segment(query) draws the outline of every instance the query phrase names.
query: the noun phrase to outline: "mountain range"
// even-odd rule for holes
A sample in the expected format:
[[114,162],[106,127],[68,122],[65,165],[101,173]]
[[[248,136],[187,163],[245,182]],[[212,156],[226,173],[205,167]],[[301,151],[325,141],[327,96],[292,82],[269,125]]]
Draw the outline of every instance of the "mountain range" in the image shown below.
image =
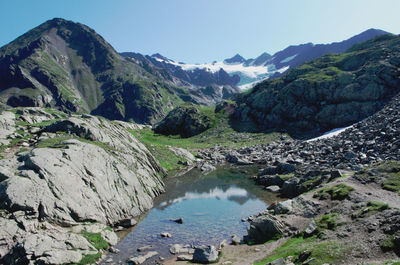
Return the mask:
[[[256,83],[263,80],[280,76],[288,70],[293,68],[305,62],[311,61],[324,55],[330,53],[342,53],[355,44],[361,43],[377,36],[388,34],[386,31],[371,28],[363,32],[344,41],[327,44],[316,44],[310,43],[290,46],[272,55],[265,52],[254,59],[246,59],[239,54],[233,56],[220,62],[215,61],[211,63],[197,64],[189,64],[180,62],[176,62],[159,54],[155,54],[151,56],[146,56],[130,53],[121,53],[125,56],[131,56],[140,60],[144,57],[158,67],[166,69],[173,75],[179,78],[183,77],[186,81],[191,82],[196,85],[204,85],[209,84],[211,76],[217,75],[221,75],[221,68],[225,77],[223,85],[227,84],[228,79],[224,73],[228,73],[231,77],[229,80],[229,86],[238,86],[242,90],[250,88]],[[191,76],[190,80],[187,76]]]
[[270,77],[275,77],[307,60],[311,60],[330,52],[343,52],[353,44],[385,33],[384,31],[371,29],[343,42],[321,45],[306,44],[289,47],[271,56],[267,52],[254,59],[246,59],[238,54],[221,62],[214,62],[210,64],[192,64],[178,63],[159,54],[150,56],[132,52],[118,53],[111,45],[92,29],[82,24],[58,18],[43,23],[10,43],[0,48],[0,104],[12,106],[41,106],[57,108],[65,112],[90,113],[112,119],[124,120],[147,124],[153,124],[162,118],[174,107],[186,102],[203,105],[210,105],[231,97],[239,92],[243,85],[250,87],[255,83]]

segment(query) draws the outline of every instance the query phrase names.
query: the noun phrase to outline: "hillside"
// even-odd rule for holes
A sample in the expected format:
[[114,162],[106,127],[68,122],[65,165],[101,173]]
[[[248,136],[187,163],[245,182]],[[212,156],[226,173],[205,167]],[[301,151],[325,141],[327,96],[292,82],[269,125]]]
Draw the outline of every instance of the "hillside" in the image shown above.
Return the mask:
[[395,95],[400,91],[399,74],[399,66],[400,36],[385,35],[352,47],[347,53],[339,55],[329,54],[312,62],[304,64],[290,71],[282,77],[277,79],[264,81],[256,86],[252,90],[237,97],[237,108],[234,115],[235,119],[242,122],[255,123],[258,130],[274,130],[287,131],[297,136],[323,133],[328,130],[347,126],[369,116],[379,110]]
[[163,116],[176,104],[185,100],[192,100],[185,90],[177,86],[171,76],[156,71],[150,72],[138,65],[123,58],[99,35],[95,31],[84,25],[61,19],[53,19],[31,30],[7,45],[0,49],[0,97],[2,102],[12,107],[21,106],[39,106],[54,107],[67,112],[87,112],[111,119],[132,120],[141,123],[151,123]]

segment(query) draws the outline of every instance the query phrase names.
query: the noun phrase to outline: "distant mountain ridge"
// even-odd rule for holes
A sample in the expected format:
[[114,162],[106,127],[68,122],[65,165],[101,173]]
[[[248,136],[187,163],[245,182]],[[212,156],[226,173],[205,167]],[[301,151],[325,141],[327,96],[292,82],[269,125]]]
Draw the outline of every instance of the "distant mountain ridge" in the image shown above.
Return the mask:
[[[211,74],[216,73],[222,69],[232,77],[240,77],[236,84],[242,89],[250,88],[256,83],[266,79],[280,76],[288,70],[293,68],[305,62],[311,61],[329,53],[342,53],[355,44],[361,43],[377,36],[388,34],[388,32],[377,29],[369,29],[344,41],[327,44],[317,44],[309,43],[290,46],[272,55],[264,53],[254,59],[247,59],[239,54],[237,54],[220,62],[214,61],[213,63],[195,64],[177,63],[170,59],[158,54],[149,56],[158,62],[158,67],[169,69],[173,68],[175,73],[180,76],[184,76],[189,72],[201,73],[208,72]],[[229,85],[235,85],[233,82]]]

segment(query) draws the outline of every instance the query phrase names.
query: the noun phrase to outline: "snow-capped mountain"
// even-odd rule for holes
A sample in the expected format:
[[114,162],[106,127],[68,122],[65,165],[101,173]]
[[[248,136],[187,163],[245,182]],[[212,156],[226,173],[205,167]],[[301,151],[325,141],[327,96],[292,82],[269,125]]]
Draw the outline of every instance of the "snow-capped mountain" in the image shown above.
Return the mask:
[[195,86],[205,87],[212,85],[236,87],[242,90],[252,87],[257,83],[266,79],[280,76],[288,70],[297,66],[305,62],[310,61],[329,53],[342,53],[355,44],[363,42],[371,38],[388,33],[384,31],[376,29],[369,29],[353,37],[343,41],[329,44],[316,44],[310,43],[290,46],[272,55],[264,53],[254,59],[247,59],[239,54],[219,62],[215,61],[211,63],[195,64],[191,64],[180,62],[176,62],[159,54],[154,54],[150,56],[145,56],[134,53],[122,53],[123,56],[151,62],[154,66],[165,69],[175,77],[185,81]]

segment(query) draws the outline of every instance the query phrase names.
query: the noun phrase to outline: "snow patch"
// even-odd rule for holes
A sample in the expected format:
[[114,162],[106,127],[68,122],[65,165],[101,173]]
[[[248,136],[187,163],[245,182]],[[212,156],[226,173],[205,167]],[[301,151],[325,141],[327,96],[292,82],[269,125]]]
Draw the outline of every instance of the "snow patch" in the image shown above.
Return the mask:
[[339,135],[339,134],[348,129],[353,127],[353,125],[351,125],[351,126],[339,128],[336,128],[330,131],[326,132],[322,135],[318,137],[307,140],[306,142],[311,142],[317,140],[331,138],[331,137]]
[[288,57],[281,61],[280,62],[281,64],[286,63],[294,59],[298,54],[295,54],[295,55]]

